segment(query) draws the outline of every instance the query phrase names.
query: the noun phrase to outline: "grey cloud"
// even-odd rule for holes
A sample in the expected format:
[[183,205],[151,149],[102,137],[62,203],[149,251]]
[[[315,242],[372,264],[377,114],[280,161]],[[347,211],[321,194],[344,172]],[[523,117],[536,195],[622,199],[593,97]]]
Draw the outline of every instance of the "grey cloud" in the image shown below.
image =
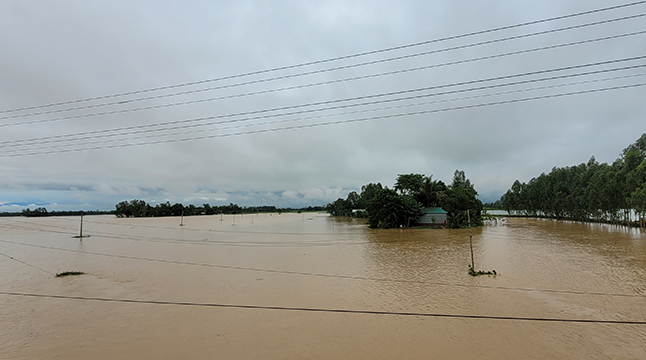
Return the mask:
[[[149,201],[236,203],[247,205],[273,204],[280,206],[323,204],[373,181],[391,186],[398,173],[419,172],[449,182],[455,169],[464,170],[485,200],[494,200],[517,179],[525,181],[553,168],[585,162],[592,154],[600,161],[612,162],[623,148],[644,133],[643,87],[585,95],[285,131],[173,143],[36,156],[0,157],[0,203],[49,202],[72,207],[82,203],[92,207],[111,208],[116,201],[139,197]],[[179,3],[141,1],[87,2],[9,1],[0,4],[0,31],[11,35],[0,38],[0,111],[10,109],[207,79],[334,57],[608,6],[608,2],[514,1],[488,2],[474,1],[333,1],[329,2],[195,1]],[[610,41],[349,82],[144,111],[2,128],[0,142],[257,110],[430,86],[644,54],[646,35]],[[224,96],[441,63],[645,29],[643,18],[612,24],[356,68],[182,96],[87,110],[91,112]],[[323,117],[332,111],[293,116],[304,120],[249,127],[251,121],[172,131],[166,136],[153,132],[130,136],[124,143],[235,132],[328,121],[345,120],[514,99],[541,94],[642,82],[643,77],[523,93],[459,100],[453,99],[486,92],[456,94],[404,102],[408,107],[359,112],[393,104],[334,111],[349,113],[335,117]],[[563,21],[423,47],[418,51],[435,49],[642,12],[644,6],[570,21]],[[273,76],[264,75],[202,85],[214,86]],[[95,138],[89,146],[108,144],[112,137]],[[42,146],[48,150],[64,149],[64,142]],[[388,56],[405,55],[419,50],[394,51]],[[521,89],[538,84],[493,90],[498,91]],[[24,119],[50,119],[62,113]],[[285,121],[285,116],[254,121]],[[333,66],[328,64],[299,70],[315,70]],[[421,101],[441,101],[433,104],[412,106]],[[360,60],[352,59],[337,64],[352,64]],[[645,72],[637,69],[622,74]],[[381,54],[365,60],[387,57]]]

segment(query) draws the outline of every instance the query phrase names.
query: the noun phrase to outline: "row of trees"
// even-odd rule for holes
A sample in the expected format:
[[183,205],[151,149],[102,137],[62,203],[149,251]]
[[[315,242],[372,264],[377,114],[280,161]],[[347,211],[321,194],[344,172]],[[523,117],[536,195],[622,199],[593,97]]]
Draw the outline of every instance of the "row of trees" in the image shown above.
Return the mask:
[[516,180],[508,191],[501,197],[500,202],[505,210],[528,216],[539,216],[580,221],[591,221],[627,224],[631,221],[630,214],[632,210],[642,218],[646,212],[646,134],[643,134],[637,141],[623,150],[619,158],[611,164],[597,162],[593,156],[588,162],[573,166],[560,168],[556,167],[548,174],[544,173],[526,183]]
[[51,216],[45,207],[39,207],[33,210],[29,208],[22,210],[21,215],[27,217],[40,217]]
[[[118,217],[152,217],[175,216],[211,215],[222,214],[240,214],[263,213],[275,213],[293,211],[295,209],[287,208],[278,208],[274,206],[264,206],[242,207],[232,203],[228,205],[218,206],[212,206],[206,203],[199,207],[192,205],[185,206],[180,203],[170,204],[170,202],[161,203],[155,206],[150,205],[144,201],[135,199],[130,201],[122,201],[116,205],[115,215]],[[323,211],[325,207],[317,206],[312,206],[298,210],[300,211]]]
[[466,227],[468,223],[467,210],[470,210],[472,225],[478,226],[483,224],[481,213],[483,206],[481,201],[476,198],[477,192],[463,171],[455,170],[452,184],[448,186],[443,182],[421,174],[399,174],[393,189],[377,184],[372,183],[362,186],[360,194],[354,191],[348,194],[346,199],[340,198],[326,206],[326,211],[335,216],[352,216],[367,217],[369,226],[375,228],[394,228],[414,225],[422,213],[422,207],[441,207],[448,212],[447,226],[454,228]]
[[111,214],[113,211],[97,211],[99,210],[83,211],[80,210],[76,211],[49,211],[44,207],[39,207],[31,211],[31,208],[24,209],[19,213],[1,213],[0,216],[16,216],[35,217],[58,216],[78,216],[82,214],[87,215],[100,215]]

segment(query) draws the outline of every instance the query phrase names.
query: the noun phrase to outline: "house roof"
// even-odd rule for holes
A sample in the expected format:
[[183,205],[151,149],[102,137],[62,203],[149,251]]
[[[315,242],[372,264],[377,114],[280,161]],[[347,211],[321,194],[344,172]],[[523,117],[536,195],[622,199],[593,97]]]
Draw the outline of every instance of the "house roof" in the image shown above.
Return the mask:
[[423,214],[447,214],[447,212],[441,208],[439,207],[426,207],[428,208],[424,208],[421,210]]

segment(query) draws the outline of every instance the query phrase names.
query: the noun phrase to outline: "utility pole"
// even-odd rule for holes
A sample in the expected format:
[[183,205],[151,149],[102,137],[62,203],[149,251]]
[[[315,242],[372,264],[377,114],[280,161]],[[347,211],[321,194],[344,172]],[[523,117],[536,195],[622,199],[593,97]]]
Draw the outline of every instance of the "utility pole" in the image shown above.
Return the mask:
[[474,270],[475,272],[474,259],[473,251],[472,238],[472,233],[470,225],[470,213],[468,209],[467,212],[468,221],[469,233],[470,242],[471,258],[471,266]]
[[89,235],[83,235],[83,215],[84,217],[83,211],[81,211],[80,216],[80,231],[78,236],[74,236],[74,238],[79,238],[81,242],[83,237],[89,237]]
[[79,216],[81,216],[80,225],[80,232],[79,236],[81,242],[82,241],[83,235],[83,231],[82,233],[83,227],[83,211],[81,211],[81,215]]

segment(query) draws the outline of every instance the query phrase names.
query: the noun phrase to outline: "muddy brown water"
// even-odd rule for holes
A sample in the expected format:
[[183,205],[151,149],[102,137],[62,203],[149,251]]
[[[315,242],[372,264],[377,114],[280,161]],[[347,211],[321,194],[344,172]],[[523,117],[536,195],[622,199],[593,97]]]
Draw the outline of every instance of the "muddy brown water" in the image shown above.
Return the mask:
[[[440,358],[485,359],[515,358],[536,359],[646,359],[646,325],[531,321],[525,320],[367,314],[210,307],[203,304],[254,305],[272,307],[362,310],[430,314],[481,315],[498,317],[646,321],[646,234],[639,229],[532,219],[510,219],[474,230],[475,268],[498,271],[499,276],[470,277],[466,272],[470,259],[468,230],[370,230],[360,221],[329,218],[324,214],[255,215],[186,217],[181,228],[179,218],[119,219],[109,216],[85,216],[83,241],[71,237],[78,233],[78,218],[0,218],[0,304],[0,359],[417,359]],[[160,301],[166,304],[110,302],[69,297]],[[65,271],[84,271],[86,275],[57,278],[52,274]],[[5,293],[61,295],[68,298],[56,298],[9,295]]]

